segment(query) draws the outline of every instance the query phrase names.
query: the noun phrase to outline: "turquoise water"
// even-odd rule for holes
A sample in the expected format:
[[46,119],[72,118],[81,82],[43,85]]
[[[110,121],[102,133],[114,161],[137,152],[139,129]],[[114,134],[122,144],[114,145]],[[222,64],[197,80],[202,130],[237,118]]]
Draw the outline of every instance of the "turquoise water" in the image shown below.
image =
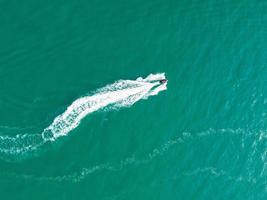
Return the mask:
[[[252,199],[259,200],[267,198],[267,117],[266,113],[267,99],[266,93],[267,67],[266,63],[267,25],[266,3],[262,1],[198,1],[100,1],[28,1],[27,3],[1,0],[0,5],[0,194],[0,199],[165,199],[194,199],[198,200],[219,199]],[[163,72],[168,80],[167,89],[161,88],[159,94],[151,95],[161,87],[145,79],[152,72],[156,76]],[[71,115],[65,115],[68,107],[71,111]],[[80,100],[85,100],[88,104],[81,104]]]

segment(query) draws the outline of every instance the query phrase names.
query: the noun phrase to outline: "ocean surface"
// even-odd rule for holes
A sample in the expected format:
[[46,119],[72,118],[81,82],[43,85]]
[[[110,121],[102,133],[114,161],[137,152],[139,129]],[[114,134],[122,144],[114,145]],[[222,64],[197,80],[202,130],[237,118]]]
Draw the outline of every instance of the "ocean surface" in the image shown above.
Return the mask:
[[[26,1],[0,0],[0,200],[7,200],[55,200],[84,199],[111,200],[178,200],[267,200],[267,31],[267,1],[233,0],[218,1],[212,0],[163,0],[146,1],[136,0],[122,1],[84,0]],[[159,84],[159,79],[168,78],[168,83]]]

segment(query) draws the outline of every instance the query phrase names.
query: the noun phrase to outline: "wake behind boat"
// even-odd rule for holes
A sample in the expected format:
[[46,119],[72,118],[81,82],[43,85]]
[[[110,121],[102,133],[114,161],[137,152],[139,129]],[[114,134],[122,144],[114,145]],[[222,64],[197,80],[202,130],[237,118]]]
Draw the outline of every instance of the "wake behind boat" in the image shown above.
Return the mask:
[[22,154],[36,150],[48,142],[52,142],[62,136],[67,136],[69,132],[76,128],[79,125],[83,118],[92,113],[105,108],[117,108],[128,107],[139,101],[139,100],[146,99],[151,96],[156,95],[160,92],[167,89],[167,80],[164,73],[159,74],[151,74],[145,78],[140,77],[135,80],[119,80],[112,84],[106,86],[95,91],[92,95],[88,95],[77,99],[61,114],[55,117],[52,123],[39,134],[19,134],[14,137],[0,136],[0,155],[2,154],[15,155]]

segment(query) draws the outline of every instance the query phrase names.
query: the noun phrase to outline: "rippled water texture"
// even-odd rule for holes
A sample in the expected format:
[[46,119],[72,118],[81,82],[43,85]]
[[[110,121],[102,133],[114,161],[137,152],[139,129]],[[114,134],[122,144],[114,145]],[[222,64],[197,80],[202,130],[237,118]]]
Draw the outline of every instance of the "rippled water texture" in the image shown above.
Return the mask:
[[[163,199],[217,200],[221,199],[242,200],[267,200],[267,94],[266,84],[267,76],[266,53],[267,36],[267,3],[248,1],[167,1],[83,1],[37,1],[19,2],[0,0],[0,191],[0,199],[117,199]],[[168,83],[160,84],[158,80],[168,78]]]

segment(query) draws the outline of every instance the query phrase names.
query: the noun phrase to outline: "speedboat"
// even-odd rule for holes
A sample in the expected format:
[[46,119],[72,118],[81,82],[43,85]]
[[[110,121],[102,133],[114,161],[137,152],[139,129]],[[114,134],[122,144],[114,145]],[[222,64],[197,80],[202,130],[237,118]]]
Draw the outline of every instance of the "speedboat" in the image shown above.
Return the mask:
[[161,79],[159,82],[161,83],[159,84],[163,84],[167,82],[167,79]]

